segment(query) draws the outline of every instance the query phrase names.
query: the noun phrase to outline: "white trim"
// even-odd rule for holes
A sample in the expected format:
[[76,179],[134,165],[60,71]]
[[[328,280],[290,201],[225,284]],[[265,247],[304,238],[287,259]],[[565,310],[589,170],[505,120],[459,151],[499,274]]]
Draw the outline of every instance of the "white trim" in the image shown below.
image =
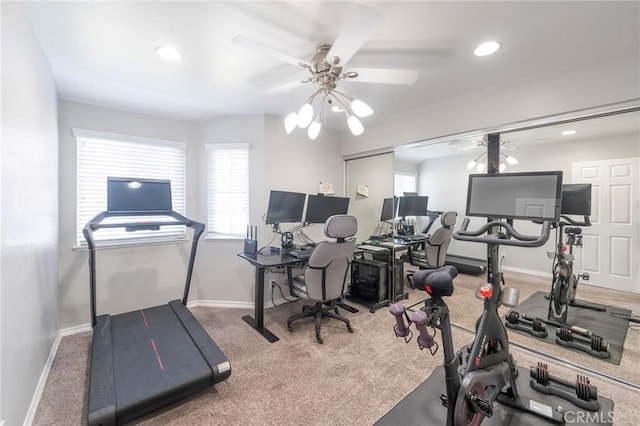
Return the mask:
[[57,351],[62,335],[59,331],[54,341],[42,372],[33,396],[24,421],[23,425],[30,425],[32,424],[41,398]]
[[64,329],[59,330],[59,336],[64,337],[81,333],[89,331],[93,331],[90,323],[86,323],[84,324]]
[[532,270],[514,267],[508,266],[503,266],[502,269],[508,271],[522,273],[548,278],[552,278],[552,274],[547,272],[543,272]]
[[243,142],[239,142],[237,143],[205,143],[203,148],[207,151],[214,150],[226,150],[235,149],[250,150],[250,144]]
[[122,142],[140,143],[145,144],[161,145],[179,148],[186,149],[188,143],[177,141],[160,139],[136,136],[112,133],[77,128],[73,128],[72,132],[75,138],[103,139]]

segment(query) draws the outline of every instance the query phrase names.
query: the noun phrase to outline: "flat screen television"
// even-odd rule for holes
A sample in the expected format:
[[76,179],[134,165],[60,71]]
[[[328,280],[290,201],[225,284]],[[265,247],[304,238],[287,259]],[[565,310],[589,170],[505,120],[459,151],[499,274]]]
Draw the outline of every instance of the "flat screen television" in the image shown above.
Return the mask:
[[302,222],[303,213],[306,196],[306,194],[302,193],[284,191],[272,190],[270,194],[266,218],[266,224],[291,223]]
[[403,196],[398,198],[398,210],[397,214],[399,217],[414,216],[427,216],[428,196]]
[[380,221],[382,222],[387,221],[393,220],[398,215],[396,215],[398,203],[398,199],[395,197],[391,198],[386,198],[383,200],[383,204]]
[[171,184],[169,180],[114,177],[107,177],[107,210],[110,212],[136,213],[147,212],[161,212],[172,211]]
[[307,204],[306,213],[304,222],[312,224],[324,224],[329,217],[338,214],[347,214],[350,199],[345,197],[339,197],[309,194]]
[[562,171],[509,173],[493,174],[469,174],[466,215],[500,219],[547,220],[558,221],[560,214],[562,183]]
[[562,184],[561,214],[573,215],[590,216],[591,214],[591,202],[592,184]]

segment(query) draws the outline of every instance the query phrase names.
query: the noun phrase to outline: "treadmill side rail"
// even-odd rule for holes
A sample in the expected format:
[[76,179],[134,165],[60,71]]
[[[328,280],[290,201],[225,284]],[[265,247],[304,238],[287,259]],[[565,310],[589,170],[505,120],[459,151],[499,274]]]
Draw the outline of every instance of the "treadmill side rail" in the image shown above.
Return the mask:
[[192,314],[187,307],[182,304],[180,300],[168,302],[178,318],[204,358],[212,370],[212,385],[225,380],[231,375],[231,367],[228,359],[216,344],[196,318]]
[[116,425],[116,398],[113,355],[112,348],[111,319],[110,315],[102,315],[97,317],[97,324],[93,327],[92,350],[92,355],[90,369],[89,403],[88,410],[88,425]]

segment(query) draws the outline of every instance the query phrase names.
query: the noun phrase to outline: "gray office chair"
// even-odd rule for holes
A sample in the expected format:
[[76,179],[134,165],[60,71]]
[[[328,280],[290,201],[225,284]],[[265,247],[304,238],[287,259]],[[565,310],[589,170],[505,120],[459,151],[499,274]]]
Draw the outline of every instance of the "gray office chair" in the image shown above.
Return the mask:
[[315,332],[318,343],[323,343],[320,333],[322,316],[327,316],[341,321],[345,323],[349,332],[353,332],[350,321],[346,318],[338,314],[337,301],[342,298],[347,290],[346,279],[355,249],[356,242],[354,236],[357,231],[357,221],[354,216],[344,215],[335,215],[326,220],[324,231],[325,235],[330,238],[335,238],[335,241],[324,241],[317,244],[308,260],[308,264],[303,274],[294,278],[290,284],[290,290],[295,296],[315,302],[313,306],[305,305],[302,313],[290,317],[287,322],[288,329],[292,332],[292,323],[298,319],[311,316],[315,316]]
[[[444,266],[447,253],[452,237],[454,226],[457,220],[457,212],[453,211],[447,211],[440,216],[441,226],[429,239],[423,250],[415,250],[410,246],[407,253],[408,254],[401,256],[401,259],[421,269],[434,269]],[[413,271],[408,271],[407,278],[412,288],[414,288],[412,281]]]

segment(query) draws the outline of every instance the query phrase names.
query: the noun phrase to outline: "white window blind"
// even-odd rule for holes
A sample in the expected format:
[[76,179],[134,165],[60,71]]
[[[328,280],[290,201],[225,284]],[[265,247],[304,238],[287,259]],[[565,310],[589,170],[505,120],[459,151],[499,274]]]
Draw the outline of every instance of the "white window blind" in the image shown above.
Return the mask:
[[[144,179],[170,179],[173,211],[186,215],[185,166],[185,143],[105,133],[79,129],[73,129],[77,140],[77,246],[87,246],[82,230],[88,221],[101,212],[107,210],[107,177],[122,177]],[[112,228],[102,229],[94,233],[95,240],[107,244],[123,244],[172,241],[186,237],[185,226],[163,226],[158,231],[148,230],[128,232],[120,228]],[[141,218],[131,217],[125,220],[135,222]],[[123,223],[123,217],[116,220]]]
[[417,187],[416,182],[417,178],[416,175],[408,174],[404,174],[396,173],[394,176],[394,196],[403,196],[403,192],[417,192]]
[[207,199],[208,221],[208,237],[244,237],[246,233],[246,228],[249,223],[249,145],[242,143],[235,143],[231,144],[206,144],[205,148],[207,152]]

